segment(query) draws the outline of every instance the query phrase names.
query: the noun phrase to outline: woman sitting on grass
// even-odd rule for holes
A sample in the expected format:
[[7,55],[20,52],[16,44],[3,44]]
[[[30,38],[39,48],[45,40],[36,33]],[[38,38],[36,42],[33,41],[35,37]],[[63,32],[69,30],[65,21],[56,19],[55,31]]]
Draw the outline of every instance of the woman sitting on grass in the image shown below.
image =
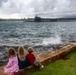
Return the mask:
[[9,60],[7,64],[4,68],[4,74],[7,75],[14,75],[16,71],[17,73],[19,70],[18,62],[15,50],[14,48],[9,48],[8,50],[8,54]]
[[31,66],[32,65],[33,65],[40,68],[40,69],[44,67],[38,60],[37,62],[35,55],[33,53],[33,49],[34,48],[30,47],[28,49],[28,55],[27,53],[26,57],[28,60]]
[[19,46],[18,49],[18,61],[19,69],[23,69],[29,66],[29,63],[27,59],[26,58],[25,50],[23,46]]

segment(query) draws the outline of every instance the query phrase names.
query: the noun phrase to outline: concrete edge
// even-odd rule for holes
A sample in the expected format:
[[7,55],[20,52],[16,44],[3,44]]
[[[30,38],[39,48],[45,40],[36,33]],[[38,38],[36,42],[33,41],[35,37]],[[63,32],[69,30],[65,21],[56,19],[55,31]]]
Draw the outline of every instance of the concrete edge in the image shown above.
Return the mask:
[[[70,44],[66,46],[65,46],[59,50],[58,50],[49,57],[42,60],[41,59],[41,63],[44,65],[48,65],[47,64],[55,61],[61,58],[70,53],[76,49],[76,44]],[[36,69],[36,67],[32,66],[30,66],[25,69],[21,70],[14,75],[24,75],[25,73],[25,75],[29,74],[27,73]]]

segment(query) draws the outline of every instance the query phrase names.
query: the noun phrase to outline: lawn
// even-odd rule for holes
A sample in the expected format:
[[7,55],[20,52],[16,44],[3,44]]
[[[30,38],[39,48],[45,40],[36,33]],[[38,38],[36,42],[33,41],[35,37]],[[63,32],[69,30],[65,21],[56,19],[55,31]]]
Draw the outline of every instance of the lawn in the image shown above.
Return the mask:
[[42,69],[40,70],[41,69],[37,70],[34,71],[29,73],[29,75],[76,75],[76,51],[73,52],[66,56],[66,58],[69,58],[67,60],[61,59],[51,63],[47,65]]

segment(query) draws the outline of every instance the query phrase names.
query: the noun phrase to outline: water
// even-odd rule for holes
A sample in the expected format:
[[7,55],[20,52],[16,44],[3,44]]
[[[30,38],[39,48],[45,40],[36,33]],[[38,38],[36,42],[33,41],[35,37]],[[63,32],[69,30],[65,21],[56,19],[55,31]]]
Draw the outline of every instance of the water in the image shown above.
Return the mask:
[[15,21],[0,21],[0,51],[2,51],[2,52],[6,50],[7,50],[8,46],[10,47],[11,46],[16,47],[20,45],[22,45],[26,47],[27,46],[32,46],[34,47],[36,52],[45,51],[43,50],[52,49],[54,46],[54,49],[56,45],[57,46],[61,44],[70,43],[68,42],[76,41],[76,22],[31,22]]

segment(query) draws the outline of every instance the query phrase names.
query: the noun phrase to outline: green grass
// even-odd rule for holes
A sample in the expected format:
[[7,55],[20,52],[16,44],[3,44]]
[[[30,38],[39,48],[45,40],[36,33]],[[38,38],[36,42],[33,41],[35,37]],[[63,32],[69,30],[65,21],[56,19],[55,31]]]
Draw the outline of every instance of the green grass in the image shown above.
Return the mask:
[[32,72],[29,73],[29,75],[76,75],[76,51],[75,51],[70,54],[66,56],[70,59],[65,60],[61,59],[51,63],[47,65],[42,69],[40,70],[36,70]]

